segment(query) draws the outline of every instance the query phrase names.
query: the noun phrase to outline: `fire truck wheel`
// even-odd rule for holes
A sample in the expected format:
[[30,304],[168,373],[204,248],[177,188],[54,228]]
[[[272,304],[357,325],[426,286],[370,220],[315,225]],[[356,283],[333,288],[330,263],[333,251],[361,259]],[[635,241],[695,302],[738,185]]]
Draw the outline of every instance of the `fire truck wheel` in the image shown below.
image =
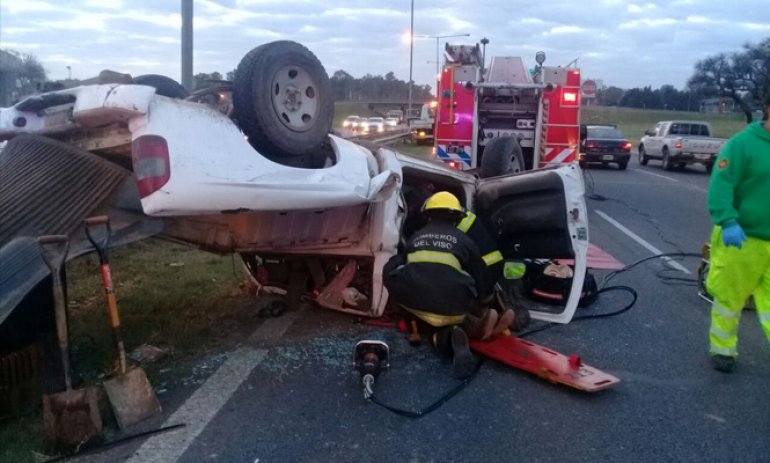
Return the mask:
[[484,149],[481,161],[480,174],[481,178],[486,178],[524,171],[525,165],[521,148],[517,140],[512,137],[500,137],[492,140],[488,143]]
[[233,101],[235,116],[239,126],[248,137],[250,144],[263,155],[278,162],[283,158],[309,155],[318,149],[327,139],[332,126],[334,107],[329,79],[323,66],[311,51],[296,42],[278,41],[256,47],[246,54],[237,67],[233,84]]
[[163,96],[182,99],[186,98],[189,94],[185,88],[178,82],[166,76],[154,74],[149,74],[147,75],[141,75],[133,78],[133,83],[140,85],[144,85],[154,87],[156,90],[156,94]]

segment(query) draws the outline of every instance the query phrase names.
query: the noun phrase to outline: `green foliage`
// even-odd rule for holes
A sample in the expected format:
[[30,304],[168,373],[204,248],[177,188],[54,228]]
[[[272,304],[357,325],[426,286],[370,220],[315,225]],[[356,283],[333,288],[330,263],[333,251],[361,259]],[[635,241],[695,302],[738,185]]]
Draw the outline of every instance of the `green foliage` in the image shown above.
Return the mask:
[[22,97],[41,89],[46,80],[46,72],[43,66],[33,54],[24,54],[14,50],[8,49],[0,49],[0,104],[5,105],[10,104]]
[[193,76],[193,91],[202,89],[203,88],[209,87],[212,81],[219,81],[223,80],[223,76],[217,71],[210,73],[198,73]]
[[764,97],[770,93],[770,37],[755,45],[748,43],[744,45],[741,51],[728,54],[722,53],[709,57],[696,63],[695,71],[688,83],[689,87],[702,92],[710,96],[727,97],[731,98],[738,104],[745,115],[747,123],[753,120],[752,110],[759,107]]
[[[356,78],[342,70],[338,70],[331,77],[331,83],[335,101],[364,101],[368,102],[407,101],[409,86],[407,82],[397,79],[392,71],[384,76],[367,74],[360,78]],[[412,97],[414,101],[423,101],[432,98],[430,85],[412,85]]]
[[28,463],[32,463],[39,460],[35,458],[33,452],[41,450],[43,445],[43,420],[41,411],[37,410],[18,417],[10,421],[0,421],[0,462]]

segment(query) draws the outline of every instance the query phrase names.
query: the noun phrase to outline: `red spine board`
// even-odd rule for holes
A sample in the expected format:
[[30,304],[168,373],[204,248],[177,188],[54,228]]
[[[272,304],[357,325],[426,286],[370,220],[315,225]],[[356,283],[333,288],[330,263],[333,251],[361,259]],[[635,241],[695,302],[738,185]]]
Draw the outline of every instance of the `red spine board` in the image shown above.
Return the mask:
[[567,356],[527,340],[510,336],[497,336],[489,341],[471,341],[470,346],[472,350],[484,356],[505,364],[534,374],[548,381],[565,385],[588,392],[600,391],[616,385],[620,382],[618,378],[595,368],[584,364],[577,355]]

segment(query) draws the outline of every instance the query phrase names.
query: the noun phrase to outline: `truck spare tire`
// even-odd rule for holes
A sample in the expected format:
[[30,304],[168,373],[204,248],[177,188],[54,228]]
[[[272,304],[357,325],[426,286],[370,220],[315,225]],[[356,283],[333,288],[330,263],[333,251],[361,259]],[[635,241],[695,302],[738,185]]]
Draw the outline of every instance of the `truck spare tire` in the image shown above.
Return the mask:
[[140,85],[144,85],[154,87],[156,90],[156,94],[172,98],[185,99],[189,94],[186,89],[178,82],[166,76],[154,74],[150,74],[146,75],[141,75],[133,78],[133,83]]
[[512,173],[517,173],[526,170],[525,164],[521,148],[517,140],[512,137],[499,137],[491,140],[485,147],[482,155],[479,175],[483,178],[487,178]]
[[323,66],[311,51],[296,42],[288,41],[277,41],[254,48],[246,54],[237,67],[233,84],[233,101],[235,117],[239,126],[248,138],[251,145],[264,156],[274,160],[282,158],[309,155],[325,142],[331,129],[334,110],[330,82]]

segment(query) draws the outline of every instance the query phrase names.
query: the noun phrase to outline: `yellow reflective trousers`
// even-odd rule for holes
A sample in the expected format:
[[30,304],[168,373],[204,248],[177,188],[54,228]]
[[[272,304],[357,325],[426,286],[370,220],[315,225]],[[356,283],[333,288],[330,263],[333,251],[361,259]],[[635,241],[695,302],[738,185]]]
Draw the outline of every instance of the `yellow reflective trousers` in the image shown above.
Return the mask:
[[706,284],[708,291],[714,298],[711,315],[710,342],[710,353],[714,355],[737,356],[737,332],[743,307],[750,295],[754,295],[756,311],[764,333],[770,342],[770,241],[750,237],[742,244],[742,248],[726,247],[723,243],[721,235],[721,227],[716,226],[712,232],[711,242],[710,266]]

